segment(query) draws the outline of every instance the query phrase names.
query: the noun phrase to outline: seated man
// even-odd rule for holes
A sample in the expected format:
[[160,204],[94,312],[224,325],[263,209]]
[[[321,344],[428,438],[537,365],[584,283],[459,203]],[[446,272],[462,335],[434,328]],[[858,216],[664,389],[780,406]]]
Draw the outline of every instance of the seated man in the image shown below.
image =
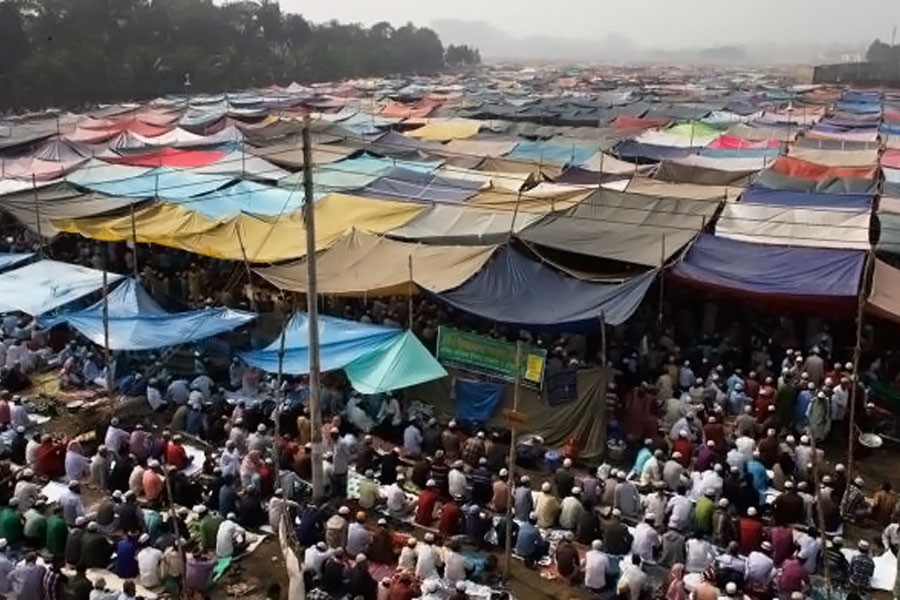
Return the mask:
[[520,526],[514,550],[516,554],[524,559],[528,568],[534,568],[539,561],[546,556],[549,550],[549,542],[543,539],[540,532],[537,527],[537,514],[531,513],[526,523]]

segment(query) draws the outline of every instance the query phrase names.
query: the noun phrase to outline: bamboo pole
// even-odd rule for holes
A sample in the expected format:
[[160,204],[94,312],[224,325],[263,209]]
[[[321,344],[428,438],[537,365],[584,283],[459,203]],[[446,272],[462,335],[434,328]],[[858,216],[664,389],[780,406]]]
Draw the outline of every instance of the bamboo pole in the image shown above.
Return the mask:
[[248,281],[248,285],[250,292],[250,303],[252,312],[256,312],[257,308],[256,295],[255,291],[253,287],[252,270],[248,260],[239,225],[235,229],[237,240],[238,240]]
[[862,331],[863,327],[866,291],[870,284],[874,264],[872,251],[867,251],[862,279],[857,300],[856,331],[856,338],[853,356],[853,373],[851,377],[850,412],[847,459],[847,480],[852,482],[854,465],[854,440],[856,436],[856,423],[857,401],[859,384],[858,377],[861,348]]
[[111,354],[109,344],[109,314],[108,291],[108,278],[107,261],[108,257],[104,255],[102,263],[103,264],[102,279],[102,313],[103,323],[104,345],[105,376],[108,399],[112,400],[114,393],[114,375],[112,368]]
[[414,323],[413,312],[413,297],[414,293],[413,270],[413,258],[411,253],[408,257],[408,278],[409,282],[408,287],[408,329],[412,332]]
[[36,183],[36,178],[35,174],[32,174],[32,187],[34,203],[36,223],[36,229],[39,239],[40,248],[39,253],[43,258],[44,255],[45,247],[44,242],[44,238],[42,234],[42,230],[39,198]]
[[505,560],[504,572],[507,579],[511,579],[512,533],[512,516],[513,510],[512,493],[515,481],[514,473],[517,430],[516,415],[518,408],[521,372],[522,341],[518,340],[516,346],[515,372],[513,402],[513,406],[509,421],[510,425],[510,449],[508,461],[508,492],[510,496],[507,500],[504,561]]

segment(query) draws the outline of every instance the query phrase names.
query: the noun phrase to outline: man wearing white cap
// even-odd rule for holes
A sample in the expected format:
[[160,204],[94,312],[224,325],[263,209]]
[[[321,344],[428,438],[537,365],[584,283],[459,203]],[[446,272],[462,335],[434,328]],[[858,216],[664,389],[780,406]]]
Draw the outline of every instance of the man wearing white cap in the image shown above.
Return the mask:
[[22,471],[20,480],[16,483],[13,495],[18,501],[19,510],[23,512],[32,507],[39,496],[41,488],[33,481],[34,473],[31,468],[26,468]]
[[852,521],[866,516],[870,514],[872,508],[863,491],[864,480],[860,477],[856,477],[847,488],[842,499],[840,508],[842,516],[847,519]]
[[541,488],[541,492],[536,502],[535,511],[537,515],[537,524],[540,529],[548,529],[556,526],[561,509],[560,501],[552,492],[552,487],[549,482],[544,482]]
[[613,507],[619,509],[625,517],[632,518],[637,517],[641,510],[641,499],[636,485],[631,481],[625,478],[624,472],[620,471],[617,485],[615,490]]
[[421,580],[429,579],[438,576],[437,569],[443,565],[440,549],[435,546],[434,541],[434,534],[429,532],[424,535],[422,543],[417,546],[417,558],[415,570],[415,576]]
[[148,542],[151,540],[149,535],[145,533],[138,540],[142,547],[137,553],[136,558],[139,571],[139,576],[138,580],[141,585],[147,588],[153,588],[159,586],[161,581],[160,568],[163,553]]
[[670,459],[666,461],[663,467],[662,476],[663,480],[672,492],[676,490],[680,484],[682,476],[685,470],[682,464],[682,457],[681,453],[676,451],[672,455]]
[[767,541],[763,541],[758,548],[749,553],[747,560],[747,571],[746,580],[747,584],[762,586],[764,587],[769,585],[773,579],[775,574],[775,567],[774,562],[771,557],[771,544]]
[[584,561],[584,582],[586,587],[593,593],[598,594],[612,587],[607,580],[607,574],[610,570],[610,562],[609,558],[603,551],[603,543],[599,540],[594,540],[591,545],[591,549],[586,553]]
[[325,526],[325,540],[329,547],[333,549],[345,547],[349,524],[348,520],[351,512],[347,506],[341,506],[338,511],[327,520]]
[[247,547],[246,531],[236,522],[237,516],[233,513],[229,513],[219,527],[216,538],[216,554],[218,558],[229,558],[240,554]]
[[8,594],[12,591],[12,583],[10,580],[10,576],[15,567],[14,563],[9,558],[6,553],[8,546],[7,541],[0,537],[0,596]]
[[679,371],[678,379],[680,388],[682,392],[688,391],[695,381],[695,375],[691,367],[690,361],[685,361]]
[[571,494],[562,500],[561,505],[559,520],[560,527],[570,531],[574,531],[584,513],[585,509],[581,500],[581,488],[576,486],[571,489]]
[[849,565],[849,580],[851,588],[858,592],[864,592],[869,590],[873,574],[874,576],[875,565],[873,560],[869,553],[870,547],[869,542],[862,540],[858,542],[858,554],[851,559]]
[[642,561],[650,563],[654,563],[654,553],[661,547],[661,540],[659,535],[654,526],[656,519],[656,515],[649,513],[645,513],[643,521],[637,524],[633,532],[633,538],[631,552],[641,557]]
[[314,545],[308,547],[304,552],[304,559],[303,564],[304,570],[309,570],[313,572],[317,575],[321,574],[321,568],[324,561],[332,554],[324,542],[319,542]]

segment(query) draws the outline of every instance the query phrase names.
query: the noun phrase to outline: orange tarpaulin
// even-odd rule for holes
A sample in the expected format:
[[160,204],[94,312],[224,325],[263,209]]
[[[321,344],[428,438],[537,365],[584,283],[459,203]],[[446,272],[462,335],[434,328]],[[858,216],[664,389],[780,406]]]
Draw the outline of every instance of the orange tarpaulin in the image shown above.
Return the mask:
[[788,156],[780,156],[773,161],[769,168],[779,173],[790,176],[816,180],[821,180],[834,178],[875,179],[877,168],[859,167],[831,167]]
[[669,123],[669,119],[649,118],[642,118],[623,115],[615,118],[609,125],[615,129],[642,129],[659,128],[663,127]]
[[889,168],[900,169],[900,150],[892,149],[887,149],[881,157],[881,163],[882,167]]
[[384,117],[407,118],[423,118],[428,116],[435,108],[435,104],[426,101],[426,102],[407,104],[395,101],[389,101],[378,113]]

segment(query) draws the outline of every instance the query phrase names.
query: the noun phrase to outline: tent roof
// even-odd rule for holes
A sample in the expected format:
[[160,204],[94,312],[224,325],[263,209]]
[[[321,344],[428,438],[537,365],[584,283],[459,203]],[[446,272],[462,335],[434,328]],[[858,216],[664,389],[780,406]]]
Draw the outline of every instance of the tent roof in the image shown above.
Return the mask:
[[[51,260],[41,260],[0,274],[0,311],[12,312],[19,311],[32,316],[40,316],[96,291],[103,287],[103,275],[102,271]],[[111,284],[121,279],[120,275],[110,273],[107,282]]]
[[745,204],[760,204],[777,205],[801,208],[806,207],[840,208],[845,209],[866,210],[870,209],[874,199],[873,195],[832,194],[809,192],[802,192],[782,190],[751,186],[745,190],[740,201]]
[[506,241],[511,233],[515,233],[536,222],[543,216],[539,213],[519,212],[518,214],[505,210],[480,209],[466,205],[435,204],[408,223],[386,233],[391,237],[415,241],[450,244],[479,244],[500,243]]
[[874,195],[877,191],[877,183],[874,179],[840,178],[833,177],[822,179],[814,179],[787,175],[768,169],[761,172],[753,181],[753,185],[773,189],[803,192],[835,194],[867,194]]
[[[180,313],[167,313],[134,279],[128,278],[108,294],[108,338],[110,350],[149,350],[174,346],[201,340],[232,330],[257,318],[255,314],[223,308],[208,308]],[[64,322],[97,345],[104,345],[106,338],[104,328],[103,301],[81,310],[63,313],[46,321],[48,328]]]
[[837,248],[863,250],[869,249],[870,211],[815,208],[801,208],[755,204],[732,203],[725,206],[716,223],[716,236],[724,238],[755,243],[820,248]]
[[[457,287],[482,268],[495,249],[495,246],[451,246],[427,245],[397,241],[375,235],[354,231],[317,256],[317,277],[319,293],[333,295],[381,295],[408,294],[412,284],[436,293]],[[307,286],[307,264],[304,260],[256,270],[258,274],[278,288],[299,292],[305,291]]]
[[894,321],[900,321],[900,270],[877,258],[874,261],[874,266],[871,290],[868,297],[868,309]]
[[382,198],[390,200],[412,200],[434,202],[460,202],[471,197],[484,186],[483,182],[452,178],[430,173],[423,173],[395,166],[386,173],[365,186],[354,191],[356,195],[373,198]]
[[405,331],[381,350],[361,357],[345,366],[345,371],[354,389],[364,394],[376,394],[409,387],[448,376],[447,372],[412,332]]
[[795,145],[791,145],[788,149],[788,155],[803,160],[821,165],[835,167],[868,167],[877,166],[878,162],[879,151],[877,147],[871,149],[853,150],[829,149],[821,149]]
[[688,243],[707,224],[718,209],[718,202],[651,196],[601,189],[595,191],[577,206],[561,214],[552,214],[521,232],[518,236],[528,242],[566,251],[657,268]]
[[627,320],[637,308],[655,277],[654,270],[621,284],[605,284],[591,283],[563,275],[542,263],[532,260],[513,248],[507,246],[497,251],[480,272],[458,288],[439,295],[441,299],[457,308],[493,321],[535,326],[562,327],[574,324],[596,324],[603,314],[607,324],[617,325]]
[[703,233],[693,244],[685,256],[671,271],[672,277],[701,286],[739,294],[743,297],[754,294],[763,297],[841,299],[855,298],[858,292],[865,255],[863,251],[802,248],[760,244],[731,240]]

